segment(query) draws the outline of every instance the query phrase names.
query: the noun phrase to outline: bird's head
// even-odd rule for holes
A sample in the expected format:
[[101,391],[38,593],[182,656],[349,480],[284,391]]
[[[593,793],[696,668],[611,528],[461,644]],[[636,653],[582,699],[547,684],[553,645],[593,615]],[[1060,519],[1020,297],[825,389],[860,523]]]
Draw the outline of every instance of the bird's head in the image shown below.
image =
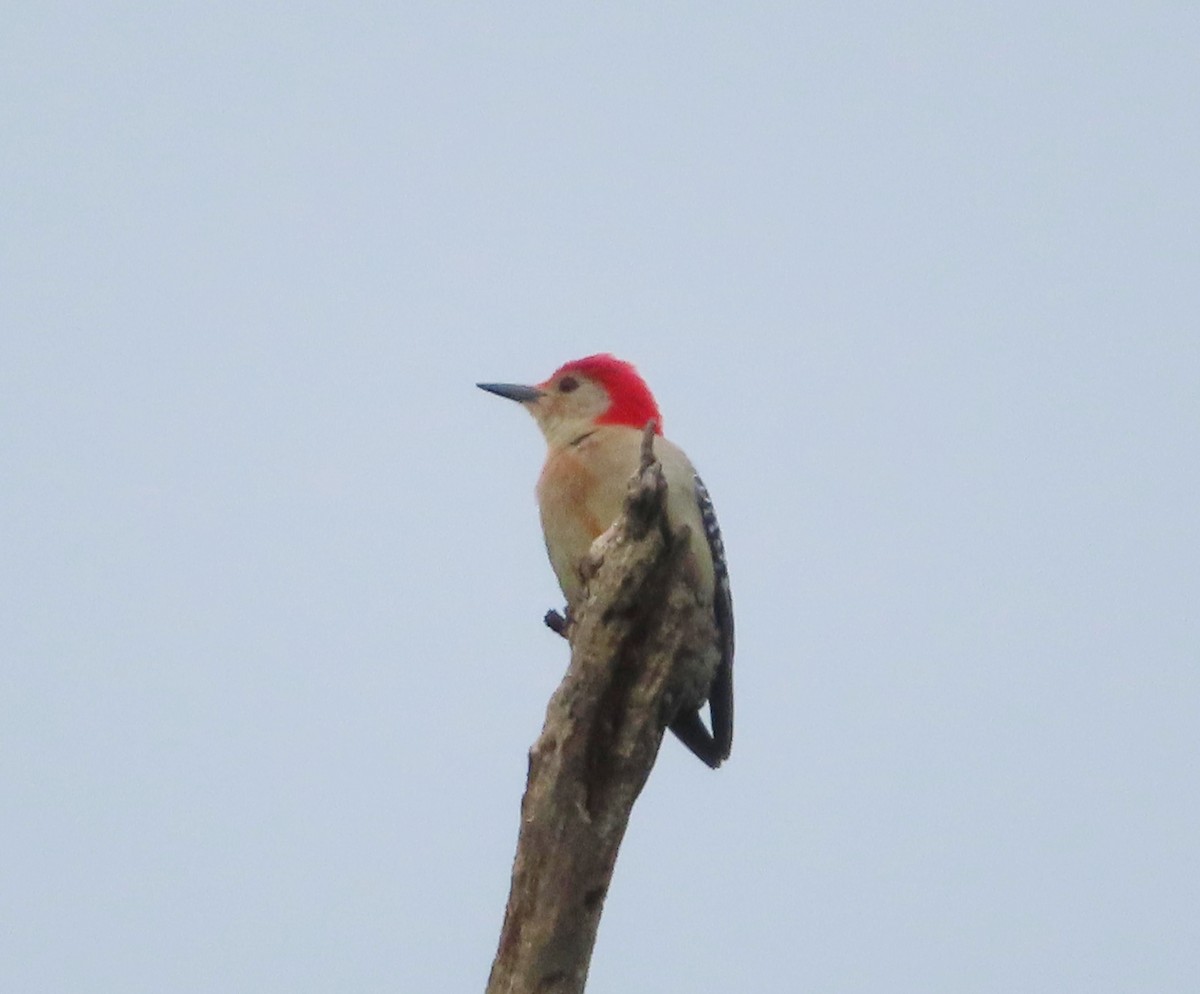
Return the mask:
[[621,425],[642,430],[650,419],[656,422],[656,432],[661,434],[661,415],[651,392],[633,365],[608,354],[598,354],[564,364],[543,382],[531,386],[502,383],[479,383],[481,389],[521,403],[534,417],[551,447],[569,445],[602,425]]

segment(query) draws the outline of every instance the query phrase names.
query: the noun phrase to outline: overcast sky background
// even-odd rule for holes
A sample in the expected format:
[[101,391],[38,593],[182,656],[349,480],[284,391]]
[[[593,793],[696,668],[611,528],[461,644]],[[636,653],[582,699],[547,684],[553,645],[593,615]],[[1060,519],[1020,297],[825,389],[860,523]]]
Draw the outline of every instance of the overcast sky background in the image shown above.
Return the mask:
[[1200,8],[1188,3],[488,4],[39,3],[9,5],[0,28],[0,419],[0,988],[7,992],[408,992],[481,990],[496,948],[527,760],[567,652],[539,619],[558,599],[531,496],[543,449],[532,420],[474,382],[539,380],[568,358],[608,350],[637,363],[712,491],[729,549],[739,638],[734,758],[714,774],[668,740],[622,850],[593,962],[591,992],[1188,992],[1200,989]]

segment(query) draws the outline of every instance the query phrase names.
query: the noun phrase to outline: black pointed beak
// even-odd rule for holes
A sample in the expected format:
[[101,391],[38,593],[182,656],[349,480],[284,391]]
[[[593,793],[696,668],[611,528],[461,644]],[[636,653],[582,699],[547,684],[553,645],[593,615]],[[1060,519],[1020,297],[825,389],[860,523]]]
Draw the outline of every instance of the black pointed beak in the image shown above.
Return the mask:
[[516,384],[494,383],[480,383],[476,385],[481,389],[499,396],[522,403],[535,401],[543,396],[542,391],[535,387]]

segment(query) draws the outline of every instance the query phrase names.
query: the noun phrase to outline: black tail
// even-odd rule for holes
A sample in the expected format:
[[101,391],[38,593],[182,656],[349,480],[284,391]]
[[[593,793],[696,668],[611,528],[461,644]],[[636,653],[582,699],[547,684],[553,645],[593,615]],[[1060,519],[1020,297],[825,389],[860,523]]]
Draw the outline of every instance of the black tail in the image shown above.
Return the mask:
[[684,745],[712,769],[717,769],[728,755],[728,751],[723,749],[704,724],[698,711],[679,714],[670,724],[670,729]]
[[733,733],[734,704],[733,698],[732,661],[731,653],[718,666],[710,692],[709,703],[711,723],[716,747],[722,760],[728,759],[731,752]]

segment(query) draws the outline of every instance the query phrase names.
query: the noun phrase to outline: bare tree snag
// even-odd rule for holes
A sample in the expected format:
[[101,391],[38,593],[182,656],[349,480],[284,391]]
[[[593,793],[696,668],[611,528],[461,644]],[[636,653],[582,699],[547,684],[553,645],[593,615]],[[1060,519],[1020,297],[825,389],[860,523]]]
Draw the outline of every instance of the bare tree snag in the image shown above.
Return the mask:
[[666,725],[675,714],[686,680],[687,641],[695,629],[696,598],[678,576],[688,534],[670,532],[665,512],[666,484],[652,450],[652,425],[648,425],[641,468],[631,482],[622,517],[592,548],[596,564],[581,605],[572,605],[572,617],[546,623],[570,639],[570,666],[548,705],[544,729],[531,750],[510,894],[486,994],[578,994],[583,991],[602,910],[631,810],[653,767]]

